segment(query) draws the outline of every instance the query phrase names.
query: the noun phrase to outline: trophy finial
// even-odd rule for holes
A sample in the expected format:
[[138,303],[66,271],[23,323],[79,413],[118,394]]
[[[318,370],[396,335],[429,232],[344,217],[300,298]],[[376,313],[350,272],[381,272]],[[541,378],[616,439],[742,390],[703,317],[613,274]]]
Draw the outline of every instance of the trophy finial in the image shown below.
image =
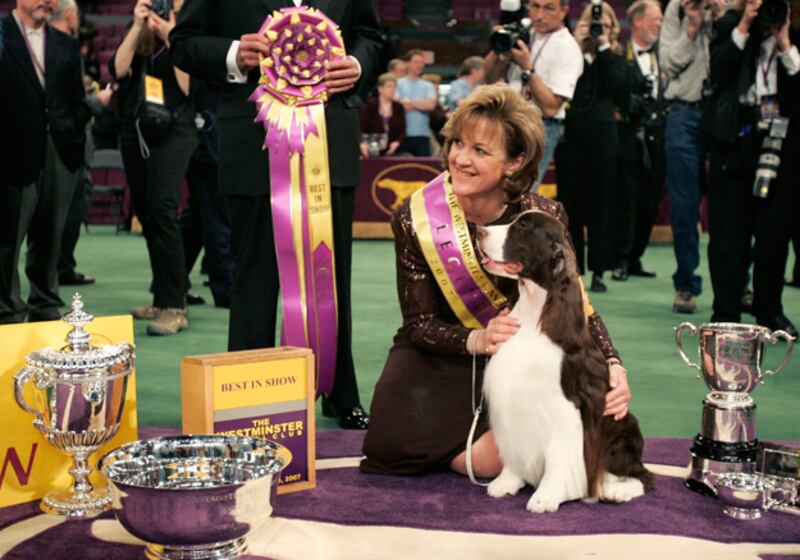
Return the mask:
[[63,317],[63,321],[73,326],[73,328],[67,335],[66,340],[70,343],[72,352],[78,352],[87,350],[90,345],[90,335],[84,330],[84,326],[93,320],[94,316],[83,310],[84,304],[81,295],[77,292],[73,295],[72,304],[72,311]]

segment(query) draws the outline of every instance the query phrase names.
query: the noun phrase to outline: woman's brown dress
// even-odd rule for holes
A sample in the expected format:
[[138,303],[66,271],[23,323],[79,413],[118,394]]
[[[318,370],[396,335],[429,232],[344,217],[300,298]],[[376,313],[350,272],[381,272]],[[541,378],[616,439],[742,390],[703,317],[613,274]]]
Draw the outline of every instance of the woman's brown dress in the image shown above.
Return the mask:
[[[395,240],[398,294],[404,323],[397,333],[382,374],[376,386],[370,413],[370,426],[364,442],[365,459],[361,462],[361,471],[368,473],[411,475],[447,468],[454,457],[464,450],[472,419],[472,357],[466,351],[466,340],[470,330],[460,323],[450,308],[425,260],[412,224],[409,204],[407,200],[395,213],[392,223]],[[530,209],[539,209],[555,216],[568,225],[562,204],[530,192],[519,203],[511,204],[495,224],[507,224],[519,212]],[[589,318],[590,331],[606,358],[618,356],[600,316],[596,313]],[[490,276],[501,291],[513,302],[517,296],[516,280]],[[476,400],[480,394],[485,357],[477,356]],[[485,408],[475,433],[475,441],[488,430]],[[470,223],[469,227],[474,246],[475,226]]]

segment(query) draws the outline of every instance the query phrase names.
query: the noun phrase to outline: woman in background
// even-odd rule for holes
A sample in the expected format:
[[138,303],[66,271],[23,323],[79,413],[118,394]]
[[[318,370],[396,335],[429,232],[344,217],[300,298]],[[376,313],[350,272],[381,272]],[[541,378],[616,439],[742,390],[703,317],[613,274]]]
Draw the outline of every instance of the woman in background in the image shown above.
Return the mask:
[[385,146],[380,151],[380,155],[394,155],[405,137],[405,111],[403,105],[395,100],[395,94],[397,86],[397,79],[393,73],[385,73],[378,77],[378,96],[367,101],[361,112],[360,122],[361,126],[362,140],[360,146],[362,157],[369,157],[369,147],[367,142],[364,138],[364,134],[385,134],[387,140]]
[[[593,273],[590,288],[593,292],[605,292],[607,288],[603,280],[604,272],[612,268],[613,230],[611,222],[618,155],[617,108],[626,104],[627,88],[626,68],[619,40],[620,25],[610,5],[603,1],[600,23],[592,23],[592,5],[586,6],[576,26],[574,36],[582,50],[585,59],[584,70],[577,83],[573,98],[566,113],[563,143],[557,151],[556,162],[558,197],[570,218],[570,234],[575,245],[577,262],[581,273],[586,271],[583,226],[588,230],[588,269]],[[592,33],[593,24],[598,26]]]
[[[109,64],[111,72],[120,85],[119,93],[122,116],[122,131],[120,137],[120,148],[134,210],[142,224],[151,266],[153,303],[130,311],[135,318],[151,320],[146,332],[151,335],[172,335],[189,327],[185,297],[187,291],[184,251],[177,213],[181,190],[191,157],[197,146],[197,129],[194,121],[195,107],[190,94],[191,78],[172,64],[168,49],[168,35],[175,23],[175,13],[180,10],[184,0],[173,0],[174,10],[164,19],[151,9],[150,0],[139,0],[135,5],[132,24]],[[171,124],[147,127],[144,118],[146,109],[145,82],[149,99],[162,113],[170,115]]]

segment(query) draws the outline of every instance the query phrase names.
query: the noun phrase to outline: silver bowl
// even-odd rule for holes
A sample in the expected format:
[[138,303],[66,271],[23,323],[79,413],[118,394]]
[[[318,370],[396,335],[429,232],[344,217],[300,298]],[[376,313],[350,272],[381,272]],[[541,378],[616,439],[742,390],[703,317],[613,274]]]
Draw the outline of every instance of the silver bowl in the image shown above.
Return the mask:
[[183,559],[202,560],[206,559],[225,560],[237,558],[246,551],[246,535],[262,526],[272,514],[272,497],[277,484],[279,472],[291,462],[291,454],[284,446],[270,441],[234,436],[199,435],[162,437],[128,443],[104,455],[97,466],[109,481],[114,513],[119,521],[129,532],[147,543],[146,556],[151,559],[168,560]]
[[771,485],[761,476],[757,474],[730,472],[714,476],[717,487],[717,496],[724,505],[723,513],[733,518],[745,520],[757,519],[761,517],[765,494]]

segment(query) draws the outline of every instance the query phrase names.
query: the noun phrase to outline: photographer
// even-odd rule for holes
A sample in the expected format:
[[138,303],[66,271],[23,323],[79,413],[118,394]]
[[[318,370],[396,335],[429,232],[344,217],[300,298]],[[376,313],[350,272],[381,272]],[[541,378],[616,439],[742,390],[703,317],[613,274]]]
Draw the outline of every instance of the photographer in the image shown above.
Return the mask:
[[134,318],[152,320],[147,329],[149,335],[172,335],[189,327],[186,306],[186,271],[182,238],[177,215],[181,189],[191,157],[197,146],[197,129],[195,123],[195,106],[190,94],[191,81],[189,75],[174,66],[169,53],[168,33],[175,26],[175,14],[182,6],[182,0],[172,0],[173,10],[163,13],[170,3],[156,0],[139,0],[134,7],[132,24],[109,63],[111,73],[119,83],[120,105],[122,116],[120,148],[134,211],[142,224],[152,271],[153,304],[135,308],[131,312]]
[[665,113],[656,44],[662,23],[661,5],[655,0],[636,0],[628,9],[627,13],[631,31],[631,38],[626,47],[626,67],[630,94],[627,105],[621,108],[621,117],[618,127],[620,150],[618,177],[615,199],[613,252],[614,264],[612,280],[626,281],[629,275],[650,278],[656,275],[642,267],[641,258],[647,247],[663,192],[664,173],[663,132]]
[[602,274],[611,267],[612,213],[618,154],[618,135],[615,108],[624,106],[627,96],[627,79],[624,59],[620,55],[622,50],[618,40],[620,26],[611,6],[604,2],[587,6],[577,23],[575,37],[584,54],[586,65],[576,87],[574,97],[566,114],[564,140],[556,154],[556,166],[558,181],[558,196],[570,217],[570,231],[575,247],[579,269],[584,272],[584,225],[588,230],[588,267],[593,273],[590,289],[596,292],[607,291]]
[[743,283],[750,260],[752,236],[756,240],[752,252],[754,297],[753,311],[758,323],[773,330],[782,329],[797,337],[797,329],[783,313],[781,298],[789,241],[798,210],[797,197],[800,193],[800,56],[797,46],[800,42],[797,32],[790,30],[787,0],[748,0],[743,11],[728,12],[716,24],[716,39],[711,47],[710,77],[714,85],[714,93],[704,116],[704,127],[710,137],[709,223],[710,227],[709,264],[714,293],[712,321],[739,322]]
[[677,268],[672,278],[676,294],[672,309],[679,313],[693,313],[696,308],[696,297],[702,292],[702,279],[696,272],[700,262],[698,225],[706,152],[705,140],[701,130],[703,93],[708,75],[708,51],[716,9],[710,0],[670,0],[665,12],[659,43],[659,59],[667,80],[664,96],[668,103],[668,111],[665,129],[665,149],[667,186],[670,198],[670,221]]
[[500,45],[503,52],[497,52],[496,47],[486,56],[487,82],[505,81],[535,103],[542,111],[545,130],[545,144],[537,184],[543,179],[564,130],[565,105],[573,96],[577,82],[583,70],[583,58],[580,49],[564,23],[569,10],[569,0],[531,0],[528,13],[532,32],[526,26],[525,19],[511,27],[510,39],[516,39],[509,48],[502,49],[506,45]]

